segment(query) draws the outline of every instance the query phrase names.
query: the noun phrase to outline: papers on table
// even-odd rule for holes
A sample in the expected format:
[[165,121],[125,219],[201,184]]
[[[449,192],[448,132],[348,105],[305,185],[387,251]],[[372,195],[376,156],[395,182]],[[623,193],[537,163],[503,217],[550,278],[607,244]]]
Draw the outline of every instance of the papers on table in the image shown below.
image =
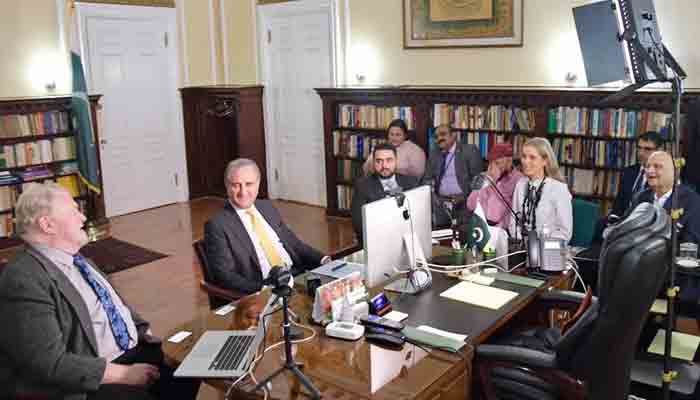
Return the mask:
[[[700,343],[700,337],[676,332],[672,332],[671,356],[674,358],[688,361],[692,361],[697,348]],[[665,329],[659,329],[654,339],[648,348],[648,352],[661,355],[664,355],[665,333]]]
[[449,289],[441,293],[440,296],[470,304],[494,310],[498,309],[517,296],[517,292],[510,291],[493,287],[480,285],[469,282],[462,282],[453,286]]
[[332,277],[338,279],[345,277],[355,272],[359,272],[363,277],[364,273],[364,265],[359,263],[349,262],[338,260],[334,260],[319,267],[311,271],[315,274]]

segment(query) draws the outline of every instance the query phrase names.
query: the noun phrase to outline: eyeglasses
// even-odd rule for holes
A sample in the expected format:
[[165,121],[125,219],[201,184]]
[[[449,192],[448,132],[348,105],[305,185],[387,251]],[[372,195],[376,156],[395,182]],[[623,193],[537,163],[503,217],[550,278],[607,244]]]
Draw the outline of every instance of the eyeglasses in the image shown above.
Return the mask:
[[657,150],[655,149],[657,148],[646,146],[637,146],[637,150],[640,151],[647,151],[649,152]]

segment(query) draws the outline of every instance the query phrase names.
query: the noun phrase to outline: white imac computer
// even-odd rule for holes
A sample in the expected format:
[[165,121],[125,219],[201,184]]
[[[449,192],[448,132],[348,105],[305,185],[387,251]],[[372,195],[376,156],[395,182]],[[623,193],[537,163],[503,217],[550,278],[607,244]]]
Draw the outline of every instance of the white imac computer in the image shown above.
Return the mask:
[[366,260],[366,277],[367,285],[371,288],[381,284],[396,274],[396,270],[407,271],[415,266],[415,257],[422,254],[429,258],[432,253],[431,222],[431,188],[427,184],[407,191],[395,196],[386,198],[364,205],[362,211],[364,248]]

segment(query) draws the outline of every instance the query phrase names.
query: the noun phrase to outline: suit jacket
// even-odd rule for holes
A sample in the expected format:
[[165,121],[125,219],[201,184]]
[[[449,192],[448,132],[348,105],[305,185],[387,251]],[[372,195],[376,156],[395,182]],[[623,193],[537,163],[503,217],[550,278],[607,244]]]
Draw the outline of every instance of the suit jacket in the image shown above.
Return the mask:
[[[679,233],[679,243],[690,242],[700,244],[700,196],[697,192],[682,184],[677,186],[679,203],[679,207],[685,210],[678,222],[682,227]],[[636,196],[633,200],[632,208],[643,202],[654,203],[655,198],[654,193],[651,189],[647,189]],[[668,211],[671,207],[671,198],[670,196],[663,206]]]
[[[454,160],[455,173],[460,187],[466,199],[471,191],[471,184],[473,177],[477,175],[483,171],[483,162],[479,150],[475,145],[462,143],[457,143],[455,150],[455,162]],[[422,182],[427,184],[436,185],[439,177],[442,165],[442,153],[439,148],[435,148],[430,154],[427,167]]]
[[[261,290],[263,279],[260,264],[253,244],[238,214],[232,205],[227,201],[225,206],[205,224],[205,233],[204,237],[208,262],[213,281],[216,285],[248,294]],[[299,239],[282,220],[281,216],[269,200],[256,200],[255,206],[278,236],[285,249],[289,254],[293,263],[293,272],[300,272],[311,267],[317,267],[324,255]]]
[[[87,393],[98,389],[106,367],[106,359],[99,358],[95,334],[87,308],[80,294],[56,265],[28,244],[0,274],[0,316],[2,323],[0,330],[0,398],[7,394],[13,396],[21,394],[30,395],[36,393],[67,399],[85,399]],[[150,325],[130,309],[141,341]]]
[[[362,206],[366,204],[379,200],[387,196],[377,175],[373,174],[368,176],[357,179],[354,184],[351,211],[353,226],[358,242],[362,243],[363,239],[362,230]],[[396,180],[398,185],[404,190],[409,190],[418,186],[418,179],[412,176],[396,174]]]
[[631,204],[634,196],[633,189],[634,185],[640,170],[640,164],[629,166],[623,170],[621,181],[618,192],[615,199],[611,213],[621,217],[627,210]]

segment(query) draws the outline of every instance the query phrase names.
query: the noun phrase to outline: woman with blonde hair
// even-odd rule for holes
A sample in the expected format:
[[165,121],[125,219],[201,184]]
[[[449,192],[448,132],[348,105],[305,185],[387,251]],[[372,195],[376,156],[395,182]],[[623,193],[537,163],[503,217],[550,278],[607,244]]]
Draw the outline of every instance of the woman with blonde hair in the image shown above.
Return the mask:
[[557,161],[549,141],[543,138],[531,138],[523,145],[521,159],[522,171],[525,176],[516,185],[513,196],[513,206],[520,220],[520,226],[516,226],[515,222],[511,220],[510,231],[512,235],[519,238],[533,230],[550,237],[570,241],[573,229],[572,196],[559,169]]

